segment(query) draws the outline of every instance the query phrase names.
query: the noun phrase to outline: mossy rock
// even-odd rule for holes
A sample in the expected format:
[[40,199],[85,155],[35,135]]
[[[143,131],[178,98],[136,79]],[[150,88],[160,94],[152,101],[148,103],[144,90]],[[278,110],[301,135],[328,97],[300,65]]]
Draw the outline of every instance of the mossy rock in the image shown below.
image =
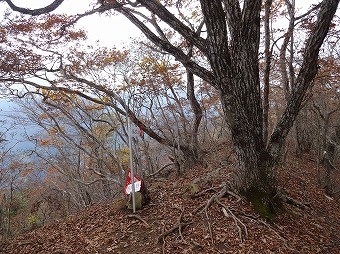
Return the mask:
[[191,183],[190,186],[190,194],[193,195],[194,195],[200,192],[201,188],[200,189],[200,184],[198,183]]
[[113,207],[114,207],[119,210],[123,210],[126,209],[127,205],[127,201],[125,196],[124,198],[121,198],[117,200],[113,203]]
[[[143,208],[143,204],[144,198],[143,194],[140,192],[135,192],[135,206],[136,210],[139,210]],[[130,194],[129,197],[127,204],[127,208],[129,209],[133,209],[133,205],[132,194]]]

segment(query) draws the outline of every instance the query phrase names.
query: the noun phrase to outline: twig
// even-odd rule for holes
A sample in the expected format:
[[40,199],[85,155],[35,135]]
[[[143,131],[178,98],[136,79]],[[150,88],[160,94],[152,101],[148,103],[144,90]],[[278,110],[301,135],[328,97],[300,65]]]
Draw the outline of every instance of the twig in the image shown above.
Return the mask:
[[176,206],[176,208],[180,210],[181,212],[181,213],[177,221],[177,222],[179,226],[178,228],[179,234],[180,237],[182,242],[184,242],[184,239],[182,233],[182,227],[181,223],[184,212],[184,208],[182,206],[181,208]]
[[208,227],[209,232],[212,243],[213,246],[214,244],[214,239],[213,237],[211,225],[209,221],[208,212],[207,214],[207,209],[204,209],[207,221]]

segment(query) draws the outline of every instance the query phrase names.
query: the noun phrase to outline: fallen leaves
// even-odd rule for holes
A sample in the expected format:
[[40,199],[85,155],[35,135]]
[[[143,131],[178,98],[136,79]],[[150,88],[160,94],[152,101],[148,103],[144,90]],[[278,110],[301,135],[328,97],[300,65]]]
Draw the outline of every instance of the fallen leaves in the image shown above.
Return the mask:
[[[200,195],[194,196],[183,193],[184,189],[196,178],[209,174],[209,169],[195,168],[180,178],[172,177],[166,181],[158,182],[156,178],[149,183],[149,190],[151,194],[152,202],[143,209],[134,214],[112,204],[97,204],[61,222],[41,228],[27,234],[18,236],[2,244],[0,250],[2,254],[18,253],[23,254],[35,254],[52,253],[57,254],[132,253],[146,254],[153,253],[268,253],[337,253],[340,247],[340,205],[338,200],[326,198],[323,191],[316,183],[315,166],[311,161],[291,158],[292,163],[288,162],[286,166],[280,170],[279,179],[280,187],[286,189],[290,197],[297,201],[304,203],[308,201],[309,207],[302,209],[293,205],[286,204],[284,213],[278,214],[276,218],[270,222],[264,221],[255,214],[249,203],[242,198],[225,193],[223,188],[217,188],[227,179],[220,179],[218,175],[228,175],[231,169],[226,166],[202,188]],[[300,184],[301,180],[309,184],[302,191]],[[208,202],[213,197],[218,197],[218,202]],[[205,212],[201,213],[194,212],[198,207]],[[219,196],[221,189],[224,193],[223,197]]]

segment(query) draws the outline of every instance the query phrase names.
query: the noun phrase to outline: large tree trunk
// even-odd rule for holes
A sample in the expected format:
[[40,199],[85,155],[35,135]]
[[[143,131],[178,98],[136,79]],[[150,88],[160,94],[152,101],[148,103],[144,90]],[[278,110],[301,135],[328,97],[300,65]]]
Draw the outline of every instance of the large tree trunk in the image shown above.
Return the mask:
[[[245,119],[239,119],[236,121],[228,121],[232,134],[232,138],[237,156],[238,164],[234,172],[234,182],[235,186],[247,199],[253,203],[255,209],[264,217],[271,217],[275,209],[276,203],[273,199],[276,195],[276,188],[275,171],[276,163],[274,159],[266,150],[262,138],[262,130],[259,122],[257,126],[252,125]],[[234,108],[237,115],[252,114],[239,105]],[[229,103],[225,101],[227,96],[222,96],[221,99],[222,103],[226,108]],[[226,115],[226,119],[231,119],[230,115]]]
[[[282,155],[282,148],[289,132],[300,110],[303,99],[306,92],[317,72],[317,66],[318,52],[327,33],[332,18],[337,8],[338,1],[332,0],[323,2],[315,27],[306,43],[305,56],[303,63],[294,85],[294,90],[288,100],[286,108],[273,134],[267,147],[264,143],[263,136],[263,125],[258,60],[261,1],[245,1],[242,12],[236,1],[225,1],[226,15],[225,17],[221,2],[215,1],[201,0],[202,11],[205,17],[208,34],[207,39],[208,58],[216,81],[215,87],[219,90],[226,120],[230,127],[239,165],[235,173],[235,185],[253,204],[258,212],[264,216],[270,217],[276,202],[276,189],[275,172]],[[228,24],[231,38],[229,41],[226,24]]]
[[[231,34],[232,34],[231,47],[228,47],[227,40],[227,32],[223,9],[219,1],[201,1],[203,13],[205,17],[215,17],[215,19],[206,19],[208,34],[207,40],[209,53],[208,54],[210,63],[215,77],[226,119],[232,134],[232,138],[235,148],[238,160],[238,166],[235,170],[235,175],[234,182],[239,191],[247,197],[253,204],[258,212],[264,216],[270,217],[272,213],[272,200],[276,193],[274,168],[275,164],[273,158],[266,151],[263,139],[263,124],[258,61],[259,38],[260,20],[259,15],[261,7],[261,1],[247,1],[245,8],[251,11],[243,15],[243,22],[241,22],[234,16],[235,20],[228,20],[234,25],[231,25]],[[233,15],[227,15],[230,19],[237,11],[237,6],[229,7],[226,11],[232,13]],[[252,11],[257,12],[257,15],[252,15]]]

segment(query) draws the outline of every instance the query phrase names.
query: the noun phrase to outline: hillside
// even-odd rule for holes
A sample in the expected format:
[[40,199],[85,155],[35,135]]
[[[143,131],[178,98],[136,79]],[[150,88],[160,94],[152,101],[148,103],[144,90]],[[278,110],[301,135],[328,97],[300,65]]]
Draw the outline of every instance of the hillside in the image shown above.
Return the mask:
[[302,159],[290,158],[287,163],[279,172],[279,185],[287,191],[288,195],[306,205],[299,207],[286,204],[284,213],[279,214],[273,221],[267,222],[258,217],[253,211],[249,203],[230,192],[220,199],[220,203],[212,202],[210,206],[205,206],[212,196],[223,190],[223,180],[220,175],[226,176],[231,172],[232,164],[221,167],[217,165],[206,168],[195,168],[180,178],[172,176],[166,179],[155,179],[149,182],[149,188],[152,200],[145,208],[133,215],[131,211],[123,209],[123,200],[110,204],[97,204],[73,216],[66,218],[62,221],[19,236],[2,244],[0,248],[0,254],[40,254],[47,253],[58,254],[131,253],[211,253],[339,253],[340,247],[340,201],[326,197],[322,189],[317,187],[315,173],[315,162],[306,158]]

